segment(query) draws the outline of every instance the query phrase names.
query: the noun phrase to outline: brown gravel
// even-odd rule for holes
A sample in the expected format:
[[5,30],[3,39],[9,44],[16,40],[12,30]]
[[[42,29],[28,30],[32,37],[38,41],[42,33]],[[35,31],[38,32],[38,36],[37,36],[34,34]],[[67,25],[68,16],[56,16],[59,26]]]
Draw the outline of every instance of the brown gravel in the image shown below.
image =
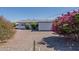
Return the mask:
[[3,51],[33,51],[33,41],[35,40],[36,41],[36,51],[50,51],[55,49],[51,48],[47,48],[45,45],[41,45],[37,44],[37,42],[39,42],[45,37],[49,37],[53,35],[52,32],[48,32],[47,30],[47,32],[41,31],[42,32],[36,31],[37,32],[32,32],[29,30],[17,30],[16,33],[12,39],[11,39],[6,43],[0,46],[0,50]]

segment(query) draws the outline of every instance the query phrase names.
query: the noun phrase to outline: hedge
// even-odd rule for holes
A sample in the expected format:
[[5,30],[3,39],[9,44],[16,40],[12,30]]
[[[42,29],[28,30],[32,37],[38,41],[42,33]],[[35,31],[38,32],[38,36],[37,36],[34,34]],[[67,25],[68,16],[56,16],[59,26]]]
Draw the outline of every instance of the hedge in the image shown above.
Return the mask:
[[[79,11],[74,11],[72,12],[69,13],[69,12],[66,14],[62,15],[62,16],[57,18],[54,22],[53,27],[57,29],[53,31],[57,32],[55,33],[61,34],[65,36],[71,37],[70,36],[68,35],[73,34],[75,38],[75,40],[79,40]],[[73,38],[73,37],[70,38],[74,39]]]
[[12,37],[14,33],[15,32],[13,28],[13,24],[5,19],[3,16],[0,16],[0,42],[1,42],[8,39]]

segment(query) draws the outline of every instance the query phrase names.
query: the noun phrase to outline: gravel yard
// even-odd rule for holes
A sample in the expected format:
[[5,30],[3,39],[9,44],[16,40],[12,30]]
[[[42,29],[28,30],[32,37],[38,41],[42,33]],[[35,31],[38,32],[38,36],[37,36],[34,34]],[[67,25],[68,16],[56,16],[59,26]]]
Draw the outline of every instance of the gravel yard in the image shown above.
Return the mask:
[[31,30],[17,30],[15,35],[13,35],[15,36],[6,42],[8,43],[0,43],[0,51],[33,51],[34,44],[33,46],[34,39],[35,41],[35,51],[79,51],[79,42],[71,41],[71,39],[66,40],[66,39],[61,36],[61,37],[58,35],[50,31],[35,31],[31,32]]
[[50,51],[54,49],[52,48],[48,48],[44,45],[41,45],[37,43],[39,42],[45,37],[47,37],[52,36],[52,32],[47,31],[43,32],[45,31],[39,31],[41,32],[38,31],[34,32],[36,31],[32,32],[29,30],[17,30],[16,33],[12,39],[8,40],[8,42],[1,45],[0,48],[1,51],[33,51],[33,43],[34,39],[36,43],[35,50],[38,51]]

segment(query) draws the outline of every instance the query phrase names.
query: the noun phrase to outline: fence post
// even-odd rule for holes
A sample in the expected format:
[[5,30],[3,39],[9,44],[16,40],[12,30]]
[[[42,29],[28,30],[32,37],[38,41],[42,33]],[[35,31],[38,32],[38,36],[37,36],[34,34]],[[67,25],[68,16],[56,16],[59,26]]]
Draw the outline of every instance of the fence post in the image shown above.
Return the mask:
[[35,51],[35,39],[33,42],[33,51]]

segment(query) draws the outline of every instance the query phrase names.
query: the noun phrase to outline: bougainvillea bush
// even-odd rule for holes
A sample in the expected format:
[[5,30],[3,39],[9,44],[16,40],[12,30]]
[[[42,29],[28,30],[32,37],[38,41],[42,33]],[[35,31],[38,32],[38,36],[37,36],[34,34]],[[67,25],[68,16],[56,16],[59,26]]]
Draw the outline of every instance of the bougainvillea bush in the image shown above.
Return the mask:
[[[73,38],[74,37],[75,40],[79,40],[79,10],[75,11],[66,13],[68,14],[63,14],[62,16],[57,18],[53,23],[53,31],[54,31],[59,34],[61,34],[65,36],[67,36]],[[70,36],[71,34],[72,36]]]
[[14,33],[13,26],[13,25],[2,16],[0,16],[0,42],[4,41],[12,37]]

